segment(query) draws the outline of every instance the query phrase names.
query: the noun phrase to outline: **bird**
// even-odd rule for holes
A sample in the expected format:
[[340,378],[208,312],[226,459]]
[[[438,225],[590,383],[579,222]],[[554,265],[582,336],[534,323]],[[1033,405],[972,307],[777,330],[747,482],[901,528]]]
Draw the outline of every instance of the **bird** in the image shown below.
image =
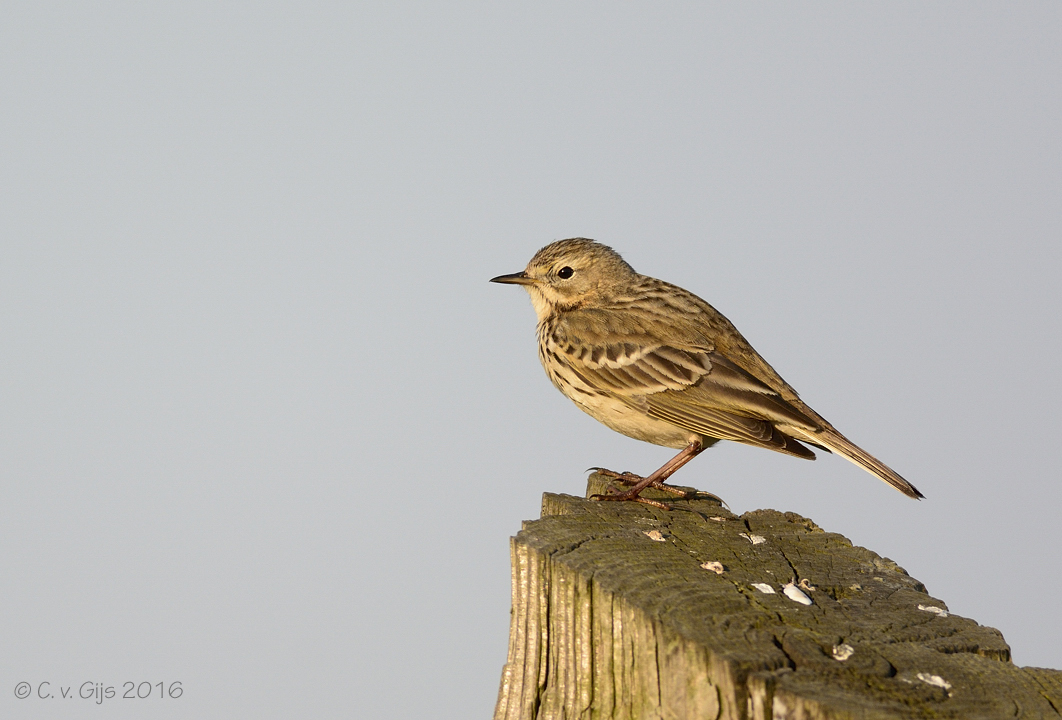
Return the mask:
[[490,282],[522,286],[528,293],[537,318],[538,357],[552,383],[581,409],[619,434],[680,451],[655,472],[645,476],[594,468],[630,489],[610,487],[609,494],[593,495],[594,500],[635,501],[668,508],[667,504],[639,496],[649,486],[685,496],[685,492],[664,482],[705,449],[724,439],[811,460],[816,457],[812,447],[842,456],[915,500],[925,497],[910,482],[855,444],[799,398],[797,393],[756,351],[729,320],[700,297],[676,285],[637,273],[613,248],[591,239],[579,237],[555,241],[539,250],[521,272],[493,277]]

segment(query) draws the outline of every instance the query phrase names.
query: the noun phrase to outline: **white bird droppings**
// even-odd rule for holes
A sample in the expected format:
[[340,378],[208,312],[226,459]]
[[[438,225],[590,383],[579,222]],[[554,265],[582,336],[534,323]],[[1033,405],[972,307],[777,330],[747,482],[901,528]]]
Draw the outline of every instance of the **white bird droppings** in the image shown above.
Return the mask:
[[793,601],[803,605],[812,605],[812,600],[792,582],[790,582],[783,587],[783,593]]
[[775,590],[768,584],[764,583],[752,583],[751,586],[761,592],[768,594],[775,594]]
[[949,616],[948,612],[942,608],[935,606],[929,606],[920,604],[917,606],[919,610],[936,614],[940,616],[941,618],[945,618]]
[[722,563],[718,561],[708,561],[700,565],[701,568],[714,572],[721,575],[725,570],[725,569]]
[[927,684],[941,688],[947,691],[951,691],[952,685],[940,676],[927,673],[918,673],[916,676],[919,680]]
[[847,660],[853,655],[855,651],[853,647],[847,644],[841,644],[833,646],[832,655],[835,660],[842,662]]

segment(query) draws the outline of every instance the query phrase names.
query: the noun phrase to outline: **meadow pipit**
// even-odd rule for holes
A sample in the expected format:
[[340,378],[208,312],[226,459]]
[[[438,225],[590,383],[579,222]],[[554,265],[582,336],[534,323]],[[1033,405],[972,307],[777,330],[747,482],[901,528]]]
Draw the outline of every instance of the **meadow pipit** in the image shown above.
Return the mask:
[[583,237],[554,242],[537,252],[523,272],[495,277],[492,282],[522,285],[529,294],[538,319],[539,358],[553,384],[584,411],[612,429],[637,439],[682,451],[647,477],[603,471],[631,487],[627,491],[594,497],[603,500],[633,500],[661,505],[638,496],[648,486],[675,491],[663,482],[705,448],[720,440],[731,440],[812,460],[816,456],[804,443],[839,454],[913,498],[924,497],[912,484],[850,441],[800,399],[797,394],[755,350],[725,317],[697,296],[677,286],[636,273],[612,248]]

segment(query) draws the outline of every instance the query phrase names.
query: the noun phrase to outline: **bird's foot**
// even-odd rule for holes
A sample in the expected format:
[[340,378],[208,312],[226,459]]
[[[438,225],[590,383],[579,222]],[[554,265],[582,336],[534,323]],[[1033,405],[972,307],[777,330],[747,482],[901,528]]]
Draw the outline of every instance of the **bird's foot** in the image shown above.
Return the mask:
[[629,501],[641,503],[669,511],[674,508],[667,503],[642,497],[630,490],[623,492],[611,484],[608,486],[609,494],[594,494],[589,497],[590,501]]
[[[643,477],[626,471],[621,473],[598,467],[588,468],[626,486],[634,486],[644,480]],[[655,481],[648,486],[677,496],[683,499],[688,499],[700,494],[699,491],[693,493],[668,485],[661,481]],[[714,495],[706,494],[710,497],[717,499]],[[625,499],[634,499],[635,495],[630,498],[622,498]]]

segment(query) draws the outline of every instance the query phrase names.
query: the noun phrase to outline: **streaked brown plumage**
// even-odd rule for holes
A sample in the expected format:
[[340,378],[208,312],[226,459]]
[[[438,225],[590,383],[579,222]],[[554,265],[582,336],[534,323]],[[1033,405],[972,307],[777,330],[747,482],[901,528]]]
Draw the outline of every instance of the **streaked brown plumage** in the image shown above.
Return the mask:
[[538,251],[523,272],[492,278],[492,282],[520,284],[528,291],[538,318],[539,357],[553,384],[583,410],[619,433],[656,444],[683,450],[650,477],[610,474],[633,486],[630,490],[598,499],[646,501],[638,495],[646,486],[657,486],[706,447],[720,440],[731,440],[812,460],[816,456],[803,442],[842,455],[912,498],[924,497],[913,485],[850,441],[800,399],[797,394],[753,348],[727,319],[696,295],[674,285],[636,273],[613,249],[584,237],[554,242]]

